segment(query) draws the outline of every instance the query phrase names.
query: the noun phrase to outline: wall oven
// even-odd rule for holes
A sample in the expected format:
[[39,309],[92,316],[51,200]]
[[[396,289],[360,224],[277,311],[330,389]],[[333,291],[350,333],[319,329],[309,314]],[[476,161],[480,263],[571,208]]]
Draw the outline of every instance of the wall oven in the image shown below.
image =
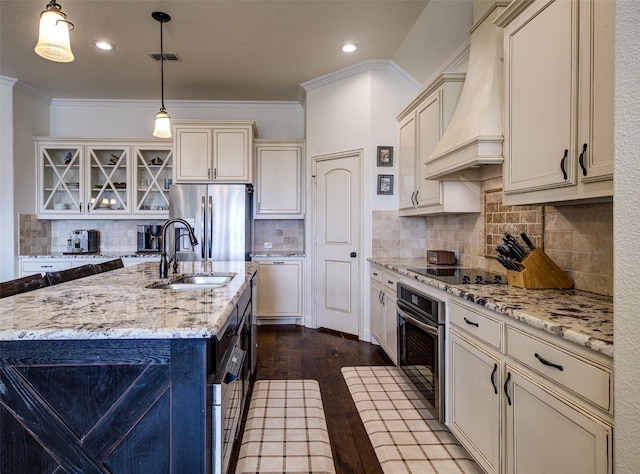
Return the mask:
[[398,287],[397,309],[399,329],[398,334],[399,365],[430,404],[429,408],[434,417],[443,423],[445,414],[445,386],[444,382],[445,372],[445,307],[444,303],[400,283]]

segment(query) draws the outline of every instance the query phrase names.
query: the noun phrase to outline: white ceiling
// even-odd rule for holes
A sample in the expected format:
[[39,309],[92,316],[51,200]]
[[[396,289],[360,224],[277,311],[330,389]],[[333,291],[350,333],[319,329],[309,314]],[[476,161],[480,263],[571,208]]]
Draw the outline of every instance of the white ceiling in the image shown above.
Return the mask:
[[[164,51],[179,54],[181,62],[165,62],[165,100],[211,100],[298,101],[300,84],[367,60],[378,59],[393,59],[416,21],[429,2],[424,0],[375,0],[371,1],[305,0],[177,0],[167,1],[145,0],[58,0],[69,21],[76,25],[70,36],[75,59],[72,63],[55,63],[39,57],[33,49],[37,41],[39,15],[49,0],[0,0],[0,75],[17,79],[22,83],[51,98],[84,99],[157,99],[160,95],[160,63],[151,59],[148,53],[160,51],[160,24],[151,18],[152,11],[163,11],[171,15],[172,20],[164,25]],[[458,15],[462,0],[430,0],[439,4],[438,11],[457,5],[446,21],[453,22],[459,17],[465,29],[469,26],[469,15]],[[337,46],[350,40],[360,44],[360,49],[350,56],[340,52]],[[93,45],[98,39],[116,44],[111,53],[99,50]],[[423,54],[430,56],[429,45],[442,43],[425,41]]]

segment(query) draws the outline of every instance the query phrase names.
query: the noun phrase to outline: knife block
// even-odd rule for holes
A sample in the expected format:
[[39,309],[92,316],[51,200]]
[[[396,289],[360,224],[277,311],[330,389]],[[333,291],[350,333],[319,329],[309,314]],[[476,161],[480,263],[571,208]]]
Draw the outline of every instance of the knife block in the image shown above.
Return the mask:
[[574,281],[565,274],[556,264],[543,250],[536,248],[521,262],[517,264],[523,271],[507,270],[508,283],[513,286],[522,288],[539,289],[567,289],[573,287]]

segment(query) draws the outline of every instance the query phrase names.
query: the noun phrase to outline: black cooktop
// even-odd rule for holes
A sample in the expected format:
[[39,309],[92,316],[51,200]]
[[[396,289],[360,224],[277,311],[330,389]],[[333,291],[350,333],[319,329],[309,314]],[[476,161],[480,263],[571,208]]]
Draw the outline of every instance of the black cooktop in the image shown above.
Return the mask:
[[456,285],[467,284],[507,284],[507,276],[480,269],[472,268],[440,267],[432,266],[427,267],[411,267],[407,269],[413,272],[439,280],[448,283]]

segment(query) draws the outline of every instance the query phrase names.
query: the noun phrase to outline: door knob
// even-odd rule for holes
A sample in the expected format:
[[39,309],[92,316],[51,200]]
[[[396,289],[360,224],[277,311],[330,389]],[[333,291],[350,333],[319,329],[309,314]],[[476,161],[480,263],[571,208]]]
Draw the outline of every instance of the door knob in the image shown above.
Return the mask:
[[357,257],[357,253],[355,252],[351,252],[350,255],[351,258],[355,258]]

